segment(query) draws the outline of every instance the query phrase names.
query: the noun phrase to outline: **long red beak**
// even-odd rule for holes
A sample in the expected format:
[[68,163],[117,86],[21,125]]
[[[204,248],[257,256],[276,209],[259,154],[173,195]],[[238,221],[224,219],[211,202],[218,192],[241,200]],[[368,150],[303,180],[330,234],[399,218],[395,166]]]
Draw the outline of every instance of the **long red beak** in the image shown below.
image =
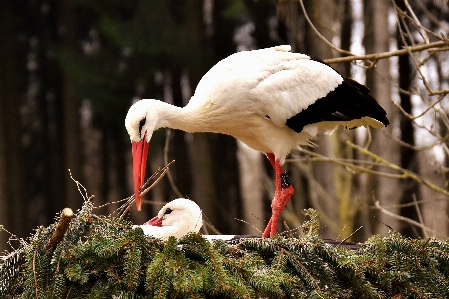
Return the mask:
[[162,218],[158,218],[158,216],[156,216],[154,217],[148,221],[143,224],[144,225],[146,225],[159,226],[159,227],[162,226]]
[[133,169],[134,189],[137,211],[141,211],[142,199],[140,196],[140,189],[144,184],[146,164],[149,145],[149,143],[145,141],[145,135],[140,142],[132,142],[132,149]]

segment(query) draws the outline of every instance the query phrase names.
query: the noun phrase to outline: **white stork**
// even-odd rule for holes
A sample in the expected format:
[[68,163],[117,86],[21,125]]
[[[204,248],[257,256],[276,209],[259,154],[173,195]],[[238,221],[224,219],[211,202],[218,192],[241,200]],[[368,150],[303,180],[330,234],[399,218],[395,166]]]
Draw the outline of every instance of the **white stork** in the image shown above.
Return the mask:
[[353,80],[345,78],[322,61],[303,54],[290,52],[290,45],[236,53],[220,61],[203,76],[188,104],[183,109],[155,99],[144,99],[131,106],[124,122],[132,143],[134,186],[137,210],[141,210],[141,200],[138,189],[143,185],[148,147],[153,133],[157,129],[166,127],[191,132],[212,132],[230,135],[242,141],[252,148],[266,154],[275,171],[275,195],[271,205],[272,209],[272,216],[263,234],[264,238],[276,234],[278,218],[294,191],[287,174],[281,168],[289,152],[301,145],[308,145],[320,133],[330,133],[338,126],[349,128],[369,125],[376,128],[380,128],[389,124],[385,111],[370,94],[367,87]]
[[188,199],[183,198],[179,198],[170,202],[163,206],[156,216],[142,225],[135,225],[134,228],[140,227],[144,231],[145,235],[151,236],[165,240],[172,236],[179,238],[190,232],[199,232],[203,224],[202,219],[202,212],[198,205],[194,202]]

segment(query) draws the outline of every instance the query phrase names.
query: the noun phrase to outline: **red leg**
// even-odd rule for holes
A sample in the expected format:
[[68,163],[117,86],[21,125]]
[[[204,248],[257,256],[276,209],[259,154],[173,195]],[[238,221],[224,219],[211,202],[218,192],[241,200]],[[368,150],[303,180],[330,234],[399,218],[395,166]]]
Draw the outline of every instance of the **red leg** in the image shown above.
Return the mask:
[[271,237],[275,235],[277,226],[278,219],[285,206],[289,201],[294,192],[293,186],[292,186],[289,178],[285,172],[282,169],[280,165],[279,160],[275,159],[274,154],[268,152],[267,156],[271,163],[275,171],[275,195],[271,205],[272,209],[272,215],[266,228],[263,234],[263,237]]

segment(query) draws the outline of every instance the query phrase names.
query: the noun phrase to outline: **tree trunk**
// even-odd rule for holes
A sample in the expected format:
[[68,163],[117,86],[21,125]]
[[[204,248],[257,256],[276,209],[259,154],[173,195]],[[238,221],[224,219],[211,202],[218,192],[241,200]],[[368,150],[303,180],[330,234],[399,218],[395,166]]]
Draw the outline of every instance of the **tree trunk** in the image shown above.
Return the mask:
[[[333,174],[335,168],[332,163],[315,163],[313,166],[314,180],[321,185],[326,192],[327,196],[327,201],[322,195],[316,194],[310,198],[315,198],[313,207],[317,209],[323,215],[322,220],[324,227],[322,231],[323,236],[334,238],[341,232],[340,228],[338,210],[337,196],[335,192],[335,182]],[[309,17],[316,28],[327,40],[332,41],[333,37],[338,34],[333,27],[335,14],[336,4],[330,0],[324,1],[305,1],[305,8]],[[316,34],[306,21],[304,41],[306,53],[324,59],[334,57],[331,48],[324,43]],[[318,145],[316,152],[328,157],[336,157],[333,148],[333,137],[325,136],[321,136],[316,142]],[[315,192],[313,187],[310,192]],[[302,191],[297,190],[297,193]]]
[[[176,162],[170,170],[171,172],[177,188],[181,195],[185,197],[187,195],[192,194],[191,177],[192,172],[189,166],[190,162],[187,149],[186,139],[185,132],[178,130],[172,130],[172,137],[170,149],[169,148],[170,155]],[[181,83],[182,71],[180,66],[177,64],[171,67],[171,73],[172,83],[171,85],[174,105],[180,107],[184,107],[184,102]]]
[[[76,84],[72,75],[66,72],[64,72],[62,81],[63,122],[64,156],[64,178],[65,194],[60,196],[65,196],[64,201],[66,206],[75,210],[81,206],[82,202],[82,198],[77,189],[75,182],[70,178],[68,169],[70,169],[74,180],[82,181],[81,163],[80,156],[80,141],[79,102],[76,96]],[[63,31],[61,42],[63,48],[71,51],[76,48],[77,43],[76,36],[76,32],[75,13],[72,1],[64,0],[60,6],[60,13],[61,27]]]
[[[415,149],[410,148],[415,146],[415,131],[412,121],[405,114],[400,114],[400,124],[401,140],[405,143],[411,146],[410,147],[404,146],[400,147],[400,166],[413,172],[419,174],[419,161]],[[411,115],[413,107],[410,93],[404,93],[410,91],[412,80],[412,67],[409,55],[403,55],[398,57],[399,61],[399,89],[406,92],[399,92],[400,101],[400,105],[406,114]],[[400,204],[406,204],[413,203],[415,200],[420,201],[419,186],[413,179],[408,178],[401,181],[401,195]],[[402,207],[400,210],[400,215],[419,222],[417,210],[421,206],[414,206]],[[400,231],[404,236],[415,237],[422,237],[422,230],[407,224],[401,227]],[[400,34],[401,28],[406,36],[406,29],[399,24],[397,36],[398,49],[404,48],[407,44],[406,38]],[[399,0],[395,2],[401,10],[407,11],[404,1]]]
[[[188,150],[190,163],[191,181],[192,187],[191,194],[185,194],[195,200],[203,211],[203,215],[210,221],[216,226],[219,226],[219,215],[218,208],[220,204],[214,180],[216,171],[213,167],[214,165],[213,161],[214,155],[211,144],[213,140],[211,134],[202,134],[199,133],[189,136]],[[197,62],[200,69],[204,68],[204,61],[201,63],[199,59],[205,51],[205,35],[203,21],[202,2],[186,0],[182,2],[184,22],[181,26],[189,36],[190,52],[192,60]],[[193,93],[197,84],[204,73],[195,69],[189,68],[189,82]],[[179,80],[176,84],[180,85]]]
[[[209,219],[216,228],[224,233],[235,233],[240,224],[232,218],[240,216],[237,208],[240,204],[240,199],[238,195],[238,185],[237,164],[235,154],[235,140],[227,136],[215,134],[193,134],[189,141],[189,154],[191,163],[192,181],[192,197],[201,207],[205,216]],[[185,0],[184,9],[185,24],[183,28],[190,37],[189,54],[190,66],[195,62],[195,68],[191,67],[188,69],[191,88],[192,92],[201,78],[211,66],[211,57],[217,60],[227,56],[235,51],[232,41],[234,26],[224,26],[221,6],[226,5],[225,1],[214,2],[213,13],[213,34],[208,41],[203,20],[203,4],[198,1]]]
[[[24,238],[29,235],[27,217],[27,208],[25,174],[25,167],[22,152],[23,154],[22,138],[23,136],[21,118],[19,112],[21,104],[20,85],[24,83],[19,80],[20,72],[19,63],[22,53],[17,43],[16,32],[6,27],[8,26],[0,26],[0,57],[2,57],[2,63],[0,63],[0,146],[0,224],[19,237]],[[0,251],[6,249],[10,249],[6,242],[10,236],[3,231],[0,231]],[[2,5],[2,9],[12,14],[13,6],[12,2],[6,5]]]
[[[339,232],[342,239],[347,237],[355,231],[356,215],[360,207],[358,201],[358,196],[356,196],[358,192],[355,182],[355,177],[352,172],[347,170],[345,166],[334,165],[334,180],[336,199],[338,204],[339,226]],[[341,27],[340,36],[340,48],[349,50],[351,45],[352,29],[353,21],[352,12],[353,8],[350,0],[344,0],[336,9],[339,11]],[[354,159],[355,151],[344,143],[348,141],[355,143],[355,138],[356,130],[343,130],[340,128],[333,136],[333,144],[335,156],[341,159]],[[351,67],[350,63],[346,63],[335,66],[342,76],[351,78]]]
[[[372,95],[387,112],[387,116],[391,123],[388,128],[383,128],[379,130],[370,130],[373,137],[373,142],[370,147],[371,151],[392,163],[399,165],[398,145],[390,140],[387,134],[393,135],[393,129],[395,125],[395,109],[392,103],[391,98],[392,93],[391,88],[390,61],[386,58],[377,62],[376,68],[367,70],[366,75],[366,84],[371,90]],[[367,54],[389,51],[389,42],[391,37],[388,26],[388,12],[391,6],[388,0],[380,1],[365,1],[364,13],[365,27],[364,45]],[[371,205],[373,200],[378,200],[381,205],[394,205],[399,203],[400,188],[398,182],[389,178],[385,178],[377,176],[367,175],[360,183],[365,185],[364,190],[374,190],[374,194],[372,191],[365,193],[363,201]],[[371,230],[366,226],[365,233],[367,237],[377,232],[383,234],[387,232],[389,228],[378,221],[371,216]],[[390,217],[386,217],[382,214],[378,216],[382,222],[393,227],[397,227],[398,223]],[[382,171],[389,171],[381,168]]]

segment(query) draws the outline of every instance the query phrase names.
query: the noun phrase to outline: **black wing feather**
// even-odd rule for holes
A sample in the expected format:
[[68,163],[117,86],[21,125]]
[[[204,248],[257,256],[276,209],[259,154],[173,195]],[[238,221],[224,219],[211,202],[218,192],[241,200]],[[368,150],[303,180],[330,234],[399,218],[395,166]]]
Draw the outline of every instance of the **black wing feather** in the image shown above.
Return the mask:
[[[351,79],[345,78],[339,86],[324,97],[319,99],[301,112],[287,120],[286,125],[298,133],[301,132],[306,125],[316,123],[323,121],[349,121],[355,119],[359,119],[366,116],[373,118],[381,122],[386,126],[390,124],[386,116],[386,112],[370,94],[369,88]],[[316,58],[311,59],[323,63],[324,62]]]

